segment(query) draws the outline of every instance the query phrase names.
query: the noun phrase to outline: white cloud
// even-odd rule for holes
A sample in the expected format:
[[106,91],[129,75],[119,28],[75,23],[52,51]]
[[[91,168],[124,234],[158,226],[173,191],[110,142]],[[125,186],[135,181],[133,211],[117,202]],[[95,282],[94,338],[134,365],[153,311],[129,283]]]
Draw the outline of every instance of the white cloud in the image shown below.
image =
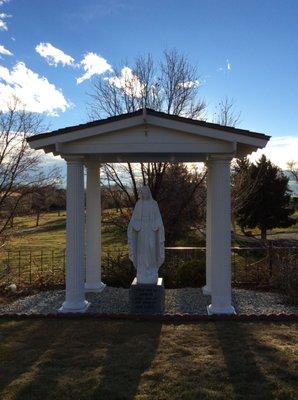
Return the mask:
[[[6,31],[8,30],[6,21],[4,20],[7,18],[11,17],[12,16],[5,13],[0,13],[0,30],[4,30]],[[0,0],[0,6],[1,6],[6,3],[10,1],[11,0]]]
[[39,43],[35,48],[36,52],[46,59],[49,64],[52,65],[57,66],[60,62],[63,66],[68,65],[73,65],[74,63],[74,58],[69,55],[68,55],[61,50],[55,47],[50,43]]
[[27,68],[23,62],[17,62],[11,70],[0,65],[0,110],[7,111],[7,102],[14,96],[18,98],[20,102],[20,108],[25,106],[27,111],[42,113],[44,112],[50,115],[57,115],[58,110],[63,112],[71,105],[65,98],[61,90],[57,89],[54,84],[52,84],[44,77]]
[[[6,31],[8,30],[6,21],[4,20],[7,18],[11,17],[11,16],[5,13],[0,13],[0,30],[4,30]],[[1,3],[0,5],[1,7]]]
[[264,149],[260,149],[255,152],[253,152],[249,158],[253,161],[257,160],[263,153],[274,163],[283,169],[287,169],[287,162],[292,160],[294,161],[298,161],[298,155],[297,151],[298,147],[298,137],[292,136],[282,136],[280,137],[272,137],[269,141],[267,145]]
[[187,89],[191,89],[192,87],[196,87],[200,85],[200,82],[197,80],[193,80],[195,81],[191,81],[181,82],[179,85],[179,86]]
[[107,80],[111,85],[123,90],[126,94],[130,96],[141,97],[142,93],[144,89],[144,86],[139,79],[138,76],[134,75],[130,67],[126,67],[122,68],[120,76],[107,77],[103,79]]
[[107,60],[93,52],[88,52],[84,57],[80,63],[80,66],[82,66],[85,72],[85,74],[79,78],[77,80],[77,84],[79,84],[86,80],[91,78],[93,75],[98,74],[102,74],[109,71],[112,72],[113,70],[111,66],[107,61]]
[[0,54],[5,55],[13,55],[11,52],[2,45],[0,45]]

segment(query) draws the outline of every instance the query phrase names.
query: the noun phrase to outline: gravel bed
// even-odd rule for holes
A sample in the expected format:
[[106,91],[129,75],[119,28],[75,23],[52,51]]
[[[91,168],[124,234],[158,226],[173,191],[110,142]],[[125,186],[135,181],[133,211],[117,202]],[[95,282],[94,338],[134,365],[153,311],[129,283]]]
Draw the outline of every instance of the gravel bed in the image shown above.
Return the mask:
[[[238,315],[249,314],[298,314],[298,307],[287,304],[285,296],[277,293],[256,291],[234,288],[232,291],[232,301]],[[65,294],[64,290],[55,291],[41,292],[37,294],[25,297],[6,305],[0,307],[0,314],[42,314],[55,313],[64,301]],[[201,289],[193,288],[185,288],[181,289],[166,289],[165,314],[171,314],[184,313],[206,315],[206,307],[210,301],[210,296],[203,296]],[[85,298],[92,303],[88,309],[88,314],[99,313],[118,313],[125,314],[129,313],[129,289],[107,287],[102,293],[87,293]]]
[[236,288],[238,289],[232,289],[232,301],[235,308],[238,314],[254,314],[258,315],[263,314],[278,314],[282,313],[289,314],[298,314],[298,307],[288,303],[286,296],[278,293],[257,291],[242,289]]

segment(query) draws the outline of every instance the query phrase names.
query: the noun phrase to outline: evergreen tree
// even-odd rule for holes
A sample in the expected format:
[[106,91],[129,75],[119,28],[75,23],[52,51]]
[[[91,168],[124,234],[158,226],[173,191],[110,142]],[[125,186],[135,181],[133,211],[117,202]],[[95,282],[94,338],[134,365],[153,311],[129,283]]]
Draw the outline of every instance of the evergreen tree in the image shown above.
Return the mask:
[[268,230],[278,227],[288,227],[293,225],[296,221],[291,216],[295,211],[289,207],[291,191],[288,186],[289,179],[282,173],[282,170],[273,164],[263,155],[255,164],[249,162],[247,158],[237,161],[234,168],[233,179],[232,178],[234,205],[233,209],[234,217],[243,231],[246,228],[259,228],[261,232],[261,238],[265,241]]

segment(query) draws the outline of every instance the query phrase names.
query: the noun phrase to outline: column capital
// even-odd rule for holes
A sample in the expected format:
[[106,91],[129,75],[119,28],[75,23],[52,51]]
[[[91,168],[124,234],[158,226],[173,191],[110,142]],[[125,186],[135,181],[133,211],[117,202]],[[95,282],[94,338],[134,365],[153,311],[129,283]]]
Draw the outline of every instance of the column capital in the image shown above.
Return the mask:
[[101,162],[93,158],[86,158],[85,156],[84,161],[84,166],[85,164],[86,168],[91,169],[96,169],[100,168]]
[[84,158],[83,156],[77,155],[63,155],[65,156],[61,156],[67,163],[68,164],[83,164]]
[[209,155],[206,162],[207,167],[212,165],[216,163],[229,164],[230,164],[232,160],[234,157],[234,155],[224,154],[222,155]]

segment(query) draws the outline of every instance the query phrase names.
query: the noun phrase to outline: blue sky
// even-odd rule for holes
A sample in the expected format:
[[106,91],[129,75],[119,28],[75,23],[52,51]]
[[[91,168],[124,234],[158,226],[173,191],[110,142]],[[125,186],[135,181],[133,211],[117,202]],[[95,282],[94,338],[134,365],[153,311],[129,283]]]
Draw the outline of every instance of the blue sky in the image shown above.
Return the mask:
[[34,111],[45,111],[53,129],[87,121],[86,105],[88,98],[87,93],[91,88],[92,72],[101,72],[118,65],[124,60],[132,61],[135,56],[150,52],[156,60],[160,59],[164,48],[176,48],[188,56],[192,64],[197,65],[201,76],[201,94],[206,100],[210,119],[220,98],[226,96],[234,98],[242,116],[239,127],[271,134],[274,139],[268,150],[275,162],[284,163],[286,157],[295,158],[295,145],[298,154],[297,126],[298,115],[298,1],[290,0],[251,1],[233,0],[178,1],[108,0],[0,0],[0,95],[0,108],[5,109],[4,101],[16,90]]

